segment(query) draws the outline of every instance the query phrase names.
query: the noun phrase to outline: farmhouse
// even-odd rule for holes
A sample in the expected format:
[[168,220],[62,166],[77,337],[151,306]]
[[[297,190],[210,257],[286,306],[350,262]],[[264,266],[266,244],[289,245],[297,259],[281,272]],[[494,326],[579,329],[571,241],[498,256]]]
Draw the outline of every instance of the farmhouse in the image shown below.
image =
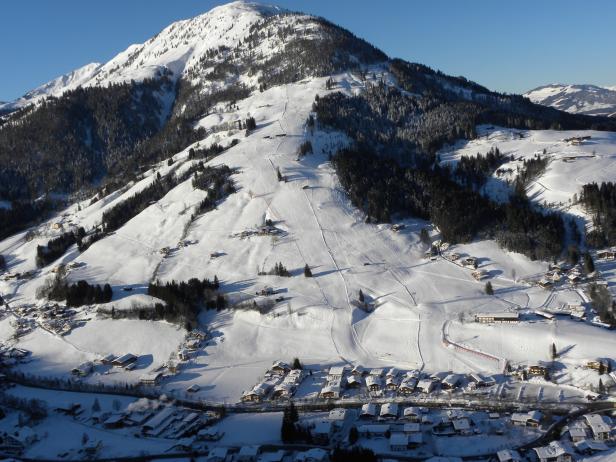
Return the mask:
[[547,372],[547,371],[546,367],[538,365],[533,365],[528,368],[528,374],[531,376],[545,376]]
[[402,381],[398,388],[398,392],[405,395],[412,394],[415,389],[417,385],[417,379],[412,377],[405,377]]
[[609,448],[603,441],[599,441],[589,440],[585,439],[574,444],[576,451],[582,454],[587,455],[592,455],[598,452],[601,452],[609,450]]
[[333,366],[335,367],[331,367],[328,373],[328,380],[341,380],[343,376],[345,371],[345,367],[343,366]]
[[284,375],[290,371],[291,369],[287,364],[281,361],[276,361],[272,366],[270,370],[273,373],[279,375]]
[[385,388],[388,390],[392,391],[396,391],[398,388],[398,384],[399,380],[395,377],[387,377],[386,380]]
[[341,389],[340,385],[329,385],[329,384],[322,388],[322,389],[320,393],[320,396],[325,399],[335,399],[340,398],[341,393]]
[[88,375],[92,372],[93,368],[93,363],[89,361],[87,361],[72,369],[71,372],[72,374],[77,376],[84,377]]
[[587,433],[586,428],[579,426],[575,426],[568,429],[569,436],[572,442],[576,443],[586,439],[587,437]]
[[483,323],[517,323],[519,320],[519,314],[516,312],[495,312],[493,313],[476,313],[475,318],[476,322]]
[[602,250],[604,251],[600,251],[596,254],[598,259],[611,260],[615,260],[616,258],[616,252],[613,250]]
[[460,376],[457,374],[449,374],[443,379],[442,384],[442,388],[445,389],[453,389],[457,387],[460,383]]
[[347,387],[350,388],[360,388],[362,384],[361,377],[359,376],[352,375],[348,377],[347,382]]

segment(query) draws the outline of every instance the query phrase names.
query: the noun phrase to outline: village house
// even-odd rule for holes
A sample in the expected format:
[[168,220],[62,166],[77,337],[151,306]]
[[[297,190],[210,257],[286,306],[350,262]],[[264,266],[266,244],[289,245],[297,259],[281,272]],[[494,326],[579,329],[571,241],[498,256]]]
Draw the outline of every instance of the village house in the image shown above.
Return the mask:
[[586,439],[588,437],[586,428],[580,425],[576,425],[578,426],[573,426],[569,428],[567,432],[568,432],[570,438],[573,443],[576,443]]
[[369,375],[372,376],[381,378],[384,377],[385,374],[384,369],[380,368],[370,369]]
[[327,385],[321,389],[320,396],[325,399],[336,399],[340,398],[342,390],[339,384],[329,384]]
[[116,355],[112,354],[109,354],[105,356],[100,360],[101,363],[107,365],[111,365],[116,358]]
[[328,415],[328,420],[336,424],[342,423],[346,420],[348,413],[347,409],[343,408],[338,408],[331,410]]
[[343,366],[334,366],[329,369],[328,376],[328,380],[340,380],[344,377],[345,367]]
[[362,366],[356,365],[358,366],[353,367],[353,368],[351,371],[351,375],[358,377],[359,377],[363,376],[365,371],[364,370]]
[[290,371],[291,369],[287,364],[281,361],[276,361],[272,366],[270,369],[270,373],[271,372],[278,375],[284,375]]
[[511,416],[511,420],[514,425],[519,426],[535,427],[539,427],[541,422],[542,416],[541,412],[535,410],[525,413],[513,413]]
[[588,414],[584,416],[584,417],[588,426],[591,430],[594,439],[598,441],[605,441],[610,439],[611,430],[612,424],[610,417],[598,414]]
[[470,256],[461,260],[461,263],[463,267],[475,269],[477,268],[477,259],[474,257]]
[[442,388],[447,390],[451,390],[458,387],[460,383],[461,380],[459,375],[457,374],[448,374],[443,380],[441,384]]
[[416,387],[418,382],[416,378],[410,377],[405,377],[400,384],[398,388],[398,392],[401,394],[406,395],[413,393]]
[[392,433],[389,439],[389,446],[390,450],[395,452],[400,451],[404,451],[408,449],[408,436],[403,433]]
[[398,385],[399,381],[397,377],[387,377],[385,387],[387,390],[394,391],[398,390]]
[[516,312],[495,312],[493,313],[477,313],[475,316],[475,321],[479,323],[517,323],[519,320],[519,314]]
[[376,392],[381,390],[382,386],[381,378],[378,376],[373,375],[369,375],[366,379],[366,385],[369,391]]
[[435,381],[428,379],[422,379],[417,383],[417,387],[416,387],[420,392],[425,393],[430,393],[434,390],[435,386]]
[[406,407],[403,412],[403,418],[409,422],[420,422],[421,420],[422,413],[421,408],[414,406],[410,406],[412,407]]
[[543,377],[545,376],[547,372],[547,368],[543,366],[537,365],[533,365],[528,368],[528,375],[531,376],[538,376]]
[[469,380],[473,383],[475,383],[476,387],[480,388],[493,386],[496,382],[494,378],[489,376],[487,377],[477,373],[472,373],[470,374],[469,375]]
[[569,450],[559,441],[551,441],[547,446],[535,448],[533,449],[535,452],[539,462],[571,462],[573,456]]
[[375,418],[377,414],[377,405],[374,403],[367,403],[361,406],[360,417],[361,419],[370,418]]
[[598,259],[609,260],[615,260],[616,258],[616,252],[612,249],[608,250],[598,251],[597,256]]
[[485,279],[489,277],[489,273],[486,270],[480,269],[473,271],[471,274],[474,279],[478,281],[484,280]]
[[389,402],[384,404],[381,407],[380,414],[380,418],[385,419],[397,419],[398,415],[398,404],[396,403]]

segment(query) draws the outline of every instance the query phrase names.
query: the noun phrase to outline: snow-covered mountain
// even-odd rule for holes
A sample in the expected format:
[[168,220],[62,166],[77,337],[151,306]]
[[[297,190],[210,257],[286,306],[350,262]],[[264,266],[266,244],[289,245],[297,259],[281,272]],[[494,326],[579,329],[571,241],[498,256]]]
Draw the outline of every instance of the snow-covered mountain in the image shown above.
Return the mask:
[[616,116],[616,86],[612,87],[604,87],[586,84],[574,85],[554,84],[539,87],[529,91],[524,95],[534,102],[572,113],[600,116]]
[[43,99],[50,96],[58,97],[67,91],[75,89],[88,83],[93,76],[97,73],[101,66],[101,63],[91,63],[54,79],[30,91],[13,102],[0,103],[0,112],[10,111],[34,104]]

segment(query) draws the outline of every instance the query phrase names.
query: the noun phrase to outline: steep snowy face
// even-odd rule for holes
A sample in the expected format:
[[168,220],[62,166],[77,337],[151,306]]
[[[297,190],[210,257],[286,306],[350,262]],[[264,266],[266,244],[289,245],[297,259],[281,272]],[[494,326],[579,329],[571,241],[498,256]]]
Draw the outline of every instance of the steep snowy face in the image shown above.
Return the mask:
[[616,87],[601,87],[593,85],[573,85],[554,84],[540,87],[539,87],[528,92],[524,95],[534,102],[540,104],[553,107],[567,112],[574,113],[601,116],[612,116],[616,115]]
[[144,43],[132,45],[105,64],[88,85],[104,85],[161,76],[166,75],[176,79],[193,66],[205,55],[208,50],[221,47],[234,48],[248,35],[250,27],[259,20],[286,11],[278,7],[242,1],[236,1],[213,9],[206,13],[190,19],[175,22]]
[[0,103],[0,111],[4,110],[11,111],[32,104],[36,103],[46,97],[51,96],[58,97],[67,91],[72,90],[88,82],[98,71],[103,64],[97,63],[91,63],[54,79],[30,91],[18,99],[12,102]]

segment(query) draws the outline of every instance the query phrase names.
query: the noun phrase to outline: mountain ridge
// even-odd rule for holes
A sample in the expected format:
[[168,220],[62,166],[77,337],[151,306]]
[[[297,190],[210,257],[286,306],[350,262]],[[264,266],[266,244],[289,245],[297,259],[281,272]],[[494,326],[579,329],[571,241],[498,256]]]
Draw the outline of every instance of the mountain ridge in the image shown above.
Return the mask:
[[562,84],[561,83],[544,85],[530,90],[523,95],[536,103],[552,107],[572,113],[599,116],[612,116],[616,115],[616,86],[612,87],[605,87],[589,84]]

